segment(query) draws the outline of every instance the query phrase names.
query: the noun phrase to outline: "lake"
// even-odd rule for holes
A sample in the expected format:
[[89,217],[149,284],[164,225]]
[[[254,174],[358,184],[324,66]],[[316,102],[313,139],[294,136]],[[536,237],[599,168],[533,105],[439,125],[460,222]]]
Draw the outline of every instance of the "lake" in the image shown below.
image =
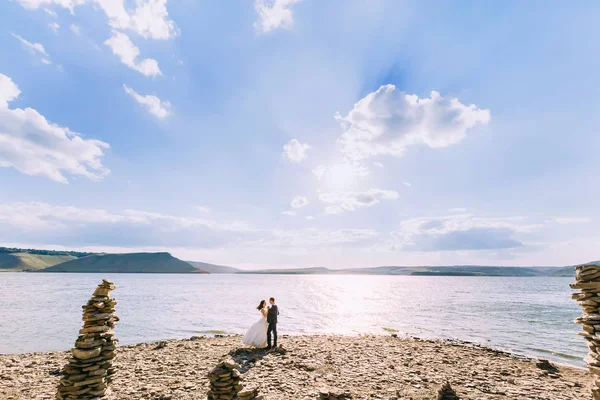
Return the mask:
[[587,351],[585,340],[576,334],[581,329],[572,322],[582,312],[570,296],[572,278],[547,278],[372,276],[201,275],[0,273],[0,353],[13,353],[66,350],[72,347],[81,326],[81,309],[103,277],[114,281],[118,288],[112,295],[118,299],[117,313],[121,319],[115,334],[123,344],[218,333],[242,333],[260,317],[256,308],[260,300],[275,297],[280,310],[278,329],[280,334],[334,333],[351,335],[364,333],[387,334],[393,331],[425,338],[454,338],[473,341],[517,352],[580,366]]

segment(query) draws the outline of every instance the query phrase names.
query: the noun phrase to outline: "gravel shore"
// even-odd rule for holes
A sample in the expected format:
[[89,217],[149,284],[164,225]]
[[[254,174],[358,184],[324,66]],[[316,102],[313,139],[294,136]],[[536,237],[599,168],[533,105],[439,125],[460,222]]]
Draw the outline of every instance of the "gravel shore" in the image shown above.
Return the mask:
[[[268,400],[293,400],[316,399],[321,391],[331,390],[351,393],[354,399],[435,399],[437,390],[448,380],[461,399],[590,399],[592,378],[585,370],[568,366],[551,366],[526,359],[520,359],[503,352],[456,343],[398,338],[387,336],[314,336],[280,336],[281,350],[268,352],[243,348],[240,336],[212,338],[196,337],[185,340],[178,340],[118,347],[118,355],[115,361],[117,371],[108,399],[135,399],[172,400],[205,399],[209,384],[206,374],[224,355],[231,354],[240,366],[244,382],[259,385],[261,395]],[[9,400],[54,399],[61,369],[67,364],[68,352],[9,354],[0,355],[0,399]]]

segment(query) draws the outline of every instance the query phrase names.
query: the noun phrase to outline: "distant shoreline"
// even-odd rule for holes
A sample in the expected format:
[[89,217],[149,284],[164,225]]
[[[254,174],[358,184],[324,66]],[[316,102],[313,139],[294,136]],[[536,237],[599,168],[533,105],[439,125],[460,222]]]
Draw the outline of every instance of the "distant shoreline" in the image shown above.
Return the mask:
[[357,273],[348,272],[338,273],[309,273],[293,272],[289,273],[283,272],[246,271],[242,272],[207,273],[203,272],[140,272],[98,271],[53,271],[27,270],[18,271],[4,270],[0,270],[0,273],[27,273],[43,275],[50,274],[119,274],[142,275],[236,275],[240,276],[247,275],[295,276],[376,276],[399,277],[471,277],[475,278],[479,277],[502,278],[570,278],[570,276],[534,275],[536,276],[526,275],[511,275],[479,274],[457,273],[423,273],[401,274],[389,274]]
[[547,276],[566,277],[574,277],[574,266],[533,266],[529,267],[519,266],[456,265],[436,266],[381,266],[331,269],[324,267],[275,268],[248,270],[197,261],[185,261],[173,256],[169,252],[113,253],[85,253],[79,252],[12,248],[0,247],[0,272],[8,271],[15,272],[62,272],[85,273],[93,272],[102,273],[147,273],[168,274],[172,273],[189,274],[199,273],[216,274],[228,273],[233,274],[310,275],[385,275],[418,276],[457,276],[461,277],[478,276],[521,277]]
[[23,273],[48,274],[101,274],[162,275],[236,275],[241,276],[246,275],[307,276],[377,276],[400,277],[481,277],[504,278],[508,277],[521,278],[570,278],[570,276],[556,275],[518,275],[482,274],[456,273],[445,273],[425,272],[421,273],[417,272],[409,274],[384,274],[353,272],[344,271],[344,272],[317,273],[287,272],[278,271],[274,272],[262,271],[227,272],[219,273],[193,272],[146,272],[142,271],[138,272],[124,271],[55,271],[27,270],[16,271],[7,270],[0,270],[0,273]]

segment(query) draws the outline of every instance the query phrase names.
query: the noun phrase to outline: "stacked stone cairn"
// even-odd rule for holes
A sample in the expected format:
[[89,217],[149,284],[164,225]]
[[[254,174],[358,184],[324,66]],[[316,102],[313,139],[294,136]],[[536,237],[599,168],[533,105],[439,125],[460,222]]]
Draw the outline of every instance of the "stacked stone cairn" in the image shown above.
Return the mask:
[[114,337],[113,329],[119,320],[115,313],[115,307],[117,300],[110,297],[110,292],[117,288],[111,281],[103,280],[93,293],[93,297],[83,307],[83,326],[75,343],[75,347],[71,349],[71,357],[68,364],[61,372],[63,377],[59,383],[56,399],[61,400],[100,399],[104,397],[115,372],[113,365],[117,341]]
[[460,399],[457,394],[456,392],[451,386],[449,382],[446,382],[439,390],[437,396],[437,400],[458,400]]
[[600,264],[593,263],[575,267],[576,277],[576,282],[569,285],[573,289],[580,289],[581,292],[572,294],[572,298],[576,300],[583,309],[583,315],[575,320],[575,323],[582,324],[583,332],[578,333],[587,341],[589,351],[588,356],[584,358],[590,371],[594,377],[594,385],[592,392],[594,400],[600,400]]
[[258,387],[250,387],[246,388],[240,383],[242,379],[239,372],[240,366],[231,358],[227,358],[216,364],[218,365],[208,372],[208,378],[210,382],[210,388],[207,394],[207,400],[262,400],[264,397],[259,395]]

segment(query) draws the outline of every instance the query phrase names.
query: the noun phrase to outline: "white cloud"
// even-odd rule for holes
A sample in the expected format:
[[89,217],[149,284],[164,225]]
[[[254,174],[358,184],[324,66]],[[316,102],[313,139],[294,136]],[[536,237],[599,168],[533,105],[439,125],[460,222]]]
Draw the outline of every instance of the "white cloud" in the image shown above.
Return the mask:
[[138,1],[136,9],[130,15],[129,22],[116,27],[124,29],[132,29],[141,35],[146,38],[161,39],[168,39],[177,36],[179,32],[174,22],[168,19],[168,14],[166,6],[167,0],[149,0],[147,1]]
[[382,163],[378,162],[374,162],[373,165],[379,168],[384,168],[384,165]]
[[168,12],[166,6],[167,0],[137,0],[135,9],[128,11],[125,7],[124,0],[18,0],[23,7],[30,9],[36,9],[45,5],[54,5],[68,9],[73,13],[76,6],[87,4],[99,5],[108,18],[109,25],[113,28],[117,29],[134,31],[145,38],[158,39],[168,39],[176,36],[180,33],[174,22],[168,18]]
[[47,8],[44,8],[44,11],[48,14],[53,17],[57,17],[57,13],[54,11]]
[[584,224],[591,223],[593,219],[586,217],[560,217],[555,219],[556,222],[560,224]]
[[67,183],[67,179],[64,174],[79,175],[94,180],[99,180],[110,172],[101,164],[104,149],[109,148],[108,144],[98,140],[84,139],[77,133],[71,131],[67,128],[51,123],[34,109],[9,109],[9,103],[18,97],[20,93],[18,86],[7,76],[0,73],[0,167],[12,167],[25,174],[43,176],[62,183]]
[[361,208],[370,207],[377,204],[382,200],[395,200],[399,198],[399,194],[395,191],[376,189],[372,189],[362,192],[339,192],[323,193],[319,195],[319,199],[324,203],[329,204],[325,209],[325,214],[340,214],[346,212],[355,211]]
[[48,65],[53,63],[49,60],[45,58],[42,58],[40,61],[44,64]]
[[387,154],[400,157],[409,145],[423,144],[435,148],[453,145],[464,138],[468,130],[479,124],[487,124],[490,119],[490,111],[480,109],[473,105],[465,106],[457,98],[444,97],[432,90],[430,97],[421,99],[416,96],[397,91],[395,85],[384,85],[357,102],[349,113],[343,118],[339,113],[335,116],[345,131],[337,141],[341,144],[343,154],[353,160],[362,160],[376,155]]
[[286,248],[297,248],[302,252],[314,248],[321,248],[329,250],[333,247],[348,246],[366,246],[379,237],[378,233],[369,229],[351,229],[323,230],[314,228],[297,230],[289,230],[254,228],[240,222],[222,222],[200,218],[181,217],[137,210],[112,211],[101,209],[89,209],[66,206],[59,206],[36,202],[0,204],[0,242],[11,242],[48,243],[54,245],[67,245],[73,248],[81,245],[90,246],[118,246],[125,249],[152,246],[215,249],[231,248],[256,250],[265,249],[279,253],[284,245]]
[[406,181],[401,182],[406,186],[409,187],[413,186],[412,185],[412,184]]
[[283,211],[282,213],[283,215],[292,216],[296,216],[296,211],[288,210],[287,211]]
[[149,95],[143,96],[139,94],[125,85],[123,85],[125,92],[134,98],[137,102],[146,107],[149,112],[159,118],[165,118],[171,114],[171,104],[167,101],[162,101],[157,97],[153,95]]
[[307,205],[309,201],[308,200],[306,197],[300,196],[296,196],[292,201],[291,203],[291,207],[294,208],[301,208]]
[[80,28],[80,27],[74,24],[72,24],[70,25],[70,29],[75,35],[79,36],[81,35]]
[[264,32],[268,32],[274,29],[281,28],[290,28],[293,24],[293,15],[292,11],[289,7],[294,4],[299,2],[301,0],[255,0],[254,6],[259,16],[259,20],[255,21],[254,26],[257,31]]
[[297,139],[293,139],[283,147],[284,152],[283,153],[290,161],[295,162],[299,162],[303,160],[307,157],[307,152],[310,147],[307,143],[300,143]]
[[308,220],[314,220],[314,217],[312,216],[306,216],[305,219]]
[[43,55],[47,57],[49,57],[49,56],[43,46],[39,43],[32,43],[28,41],[19,35],[12,33],[10,34],[17,39],[29,50],[34,54],[38,53]]
[[196,206],[195,209],[199,212],[203,213],[207,213],[210,212],[210,209],[206,207],[202,206]]
[[49,23],[48,25],[55,33],[59,31],[60,25],[58,23],[54,22],[53,23]]
[[488,218],[476,217],[471,214],[466,213],[437,217],[414,218],[403,221],[400,225],[400,231],[391,233],[396,243],[394,245],[405,250],[426,251],[486,250],[521,247],[525,245],[514,235],[530,233],[543,226],[538,224],[527,224],[524,217],[496,218]]
[[8,77],[6,75],[0,74],[0,109],[8,108],[8,103],[12,101],[18,97],[21,93],[21,92],[17,85]]
[[467,212],[467,208],[453,208],[449,210],[450,212],[457,213],[465,213]]
[[111,38],[107,39],[104,44],[111,48],[114,54],[118,56],[124,64],[146,76],[150,76],[154,77],[158,75],[162,75],[156,60],[147,58],[137,62],[136,61],[140,53],[139,49],[132,43],[129,37],[121,32],[113,31]]

